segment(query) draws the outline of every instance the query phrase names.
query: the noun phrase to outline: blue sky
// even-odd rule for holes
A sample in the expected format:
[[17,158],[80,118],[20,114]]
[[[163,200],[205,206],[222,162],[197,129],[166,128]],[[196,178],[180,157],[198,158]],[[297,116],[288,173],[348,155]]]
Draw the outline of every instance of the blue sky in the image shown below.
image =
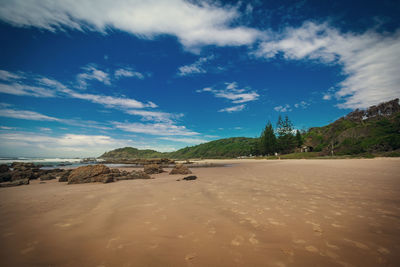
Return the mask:
[[0,156],[82,157],[99,155],[108,150],[125,146],[170,151],[216,139],[235,136],[257,137],[268,120],[275,123],[279,115],[288,115],[298,129],[326,125],[356,108],[363,108],[398,97],[400,93],[400,3],[396,1],[220,1],[151,0],[147,1],[75,1],[5,0],[0,3]]

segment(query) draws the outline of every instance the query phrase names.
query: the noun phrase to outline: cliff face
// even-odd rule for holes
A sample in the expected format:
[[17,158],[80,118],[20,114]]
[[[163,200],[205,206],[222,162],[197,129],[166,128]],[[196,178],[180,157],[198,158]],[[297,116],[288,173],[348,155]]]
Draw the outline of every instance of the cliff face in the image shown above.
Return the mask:
[[350,113],[346,116],[326,126],[322,127],[311,128],[305,136],[305,145],[313,147],[314,151],[319,151],[328,155],[333,150],[335,154],[349,154],[370,153],[384,151],[388,151],[400,149],[400,110],[399,99],[396,99],[371,107],[365,110],[356,110]]

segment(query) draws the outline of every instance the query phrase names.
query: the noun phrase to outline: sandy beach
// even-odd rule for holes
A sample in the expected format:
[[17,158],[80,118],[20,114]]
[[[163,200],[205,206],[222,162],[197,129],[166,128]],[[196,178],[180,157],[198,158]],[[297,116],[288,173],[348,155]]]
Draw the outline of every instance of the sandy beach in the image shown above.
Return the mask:
[[42,184],[37,181],[31,181],[31,185],[0,189],[0,266],[278,266],[400,266],[400,158],[374,159],[320,160],[242,160],[208,161],[231,164],[227,167],[205,168],[192,168],[193,173],[199,178],[194,181],[175,181],[184,175],[155,174],[153,180],[131,180],[105,184],[101,183],[69,185],[52,180]]

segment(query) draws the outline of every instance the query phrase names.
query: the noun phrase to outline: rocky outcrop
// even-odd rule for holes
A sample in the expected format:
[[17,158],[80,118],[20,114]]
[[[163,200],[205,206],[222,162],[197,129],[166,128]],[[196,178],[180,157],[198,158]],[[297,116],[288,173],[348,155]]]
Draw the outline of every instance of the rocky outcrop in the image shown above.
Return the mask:
[[48,174],[45,174],[39,177],[41,178],[39,178],[41,181],[50,180],[56,179],[56,176],[50,173],[46,173]]
[[141,179],[151,179],[150,175],[146,173],[143,171],[135,171],[135,170],[129,173],[127,172],[121,172],[121,176],[119,176],[115,179],[118,180],[124,180]]
[[398,98],[393,100],[369,107],[368,109],[364,110],[357,109],[345,116],[345,119],[358,122],[368,119],[378,117],[388,117],[400,111],[399,99]]
[[163,169],[160,165],[156,164],[148,164],[150,165],[145,165],[144,168],[144,172],[148,174],[155,174],[162,173],[163,171]]
[[0,183],[0,187],[10,187],[22,185],[26,185],[29,184],[29,179],[22,179],[18,180],[12,181]]
[[95,182],[109,183],[114,181],[114,176],[119,176],[119,174],[111,172],[110,168],[106,167],[105,165],[99,164],[97,165],[91,165],[79,167],[73,170],[70,174],[68,178],[68,184],[75,184]]
[[9,168],[7,164],[1,164],[0,167],[0,173],[4,173],[9,171]]
[[169,174],[171,175],[176,174],[190,174],[192,173],[185,165],[181,164],[176,164],[176,166],[171,170]]
[[65,171],[59,174],[59,180],[57,181],[62,182],[68,182],[68,178],[70,174],[73,171],[71,170],[63,170]]

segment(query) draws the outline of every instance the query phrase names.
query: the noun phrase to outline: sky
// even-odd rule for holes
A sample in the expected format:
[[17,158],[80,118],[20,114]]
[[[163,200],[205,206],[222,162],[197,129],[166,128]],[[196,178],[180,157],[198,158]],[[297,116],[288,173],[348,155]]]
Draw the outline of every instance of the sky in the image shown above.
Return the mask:
[[288,115],[296,129],[305,130],[311,127],[327,125],[356,108],[362,109],[400,96],[400,1],[375,1],[282,1],[270,0],[239,1],[125,0],[53,0],[1,0],[0,5],[0,157],[30,156],[39,157],[85,157],[98,156],[106,151],[125,146],[162,151],[171,151],[217,139],[236,136],[257,137],[267,122],[276,123],[279,115]]

